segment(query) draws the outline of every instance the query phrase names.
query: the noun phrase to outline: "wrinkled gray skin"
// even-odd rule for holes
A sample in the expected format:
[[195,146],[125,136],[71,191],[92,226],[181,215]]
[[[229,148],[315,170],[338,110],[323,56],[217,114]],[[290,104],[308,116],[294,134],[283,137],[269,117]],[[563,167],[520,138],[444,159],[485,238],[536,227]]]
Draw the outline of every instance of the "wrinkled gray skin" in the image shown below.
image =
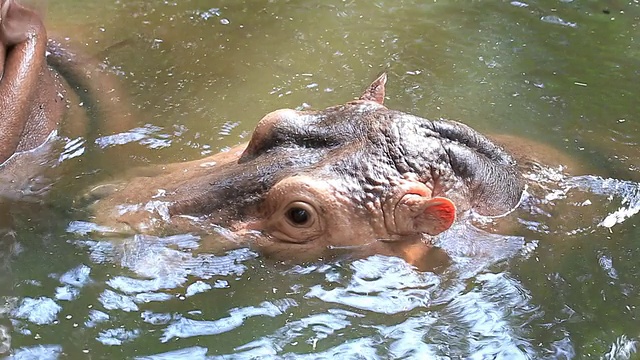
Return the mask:
[[483,135],[461,123],[441,120],[433,121],[386,108],[383,104],[386,75],[381,75],[358,100],[319,111],[278,110],[265,116],[258,124],[249,143],[212,157],[191,162],[167,165],[146,176],[129,179],[121,186],[104,185],[94,188],[93,195],[101,198],[93,205],[98,223],[122,231],[174,233],[181,232],[219,232],[241,243],[248,241],[264,253],[286,259],[314,259],[327,256],[331,249],[367,247],[366,253],[394,254],[413,259],[426,256],[430,236],[438,234],[451,226],[456,216],[472,209],[478,213],[491,216],[504,214],[516,206],[523,191],[523,182],[515,162],[510,155]]

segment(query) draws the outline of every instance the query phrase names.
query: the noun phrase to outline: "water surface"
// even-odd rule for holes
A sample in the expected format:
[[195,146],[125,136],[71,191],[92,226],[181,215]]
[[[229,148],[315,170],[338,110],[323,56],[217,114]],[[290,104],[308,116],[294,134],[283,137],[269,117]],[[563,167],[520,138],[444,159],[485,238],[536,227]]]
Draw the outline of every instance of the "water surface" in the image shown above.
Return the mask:
[[[48,4],[47,24],[51,33],[90,55],[100,58],[118,82],[129,129],[116,135],[95,131],[85,137],[61,134],[67,146],[58,182],[43,203],[2,202],[0,323],[14,358],[128,358],[161,359],[339,358],[614,359],[638,358],[639,254],[640,169],[638,84],[640,80],[639,1],[295,1],[143,1],[85,2],[66,0]],[[581,166],[572,177],[555,168],[533,173],[524,204],[507,218],[495,220],[513,230],[503,236],[479,230],[494,226],[476,221],[474,227],[457,227],[437,241],[451,255],[451,265],[436,272],[418,271],[400,259],[378,256],[316,264],[279,264],[243,248],[218,255],[200,251],[200,239],[194,236],[107,238],[83,231],[89,216],[78,198],[90,184],[116,178],[127,167],[197,159],[247,140],[261,116],[277,108],[321,108],[353,99],[383,70],[389,73],[387,106],[425,117],[456,119],[487,133],[503,133],[535,140],[557,149]]]

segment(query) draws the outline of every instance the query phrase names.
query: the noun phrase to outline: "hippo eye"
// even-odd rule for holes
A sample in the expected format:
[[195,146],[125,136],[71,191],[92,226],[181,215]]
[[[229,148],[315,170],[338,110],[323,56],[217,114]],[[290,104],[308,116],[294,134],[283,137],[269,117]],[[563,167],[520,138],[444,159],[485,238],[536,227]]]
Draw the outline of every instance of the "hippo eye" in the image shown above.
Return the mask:
[[290,205],[285,213],[286,218],[291,225],[298,227],[305,227],[309,226],[313,224],[313,211],[308,204],[300,202],[295,203]]
[[299,208],[292,208],[287,211],[287,216],[292,223],[299,225],[303,225],[307,223],[309,219],[309,215],[307,211],[305,209]]

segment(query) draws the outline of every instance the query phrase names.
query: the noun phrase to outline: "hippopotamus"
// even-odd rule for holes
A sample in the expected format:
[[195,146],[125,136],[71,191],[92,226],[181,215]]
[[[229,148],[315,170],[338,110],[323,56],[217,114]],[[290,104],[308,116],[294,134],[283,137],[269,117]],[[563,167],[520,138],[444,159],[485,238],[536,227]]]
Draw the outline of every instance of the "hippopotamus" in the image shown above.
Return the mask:
[[183,233],[214,234],[214,243],[229,239],[239,244],[254,246],[262,253],[280,258],[313,259],[326,257],[332,250],[368,246],[369,251],[394,254],[428,248],[429,240],[451,227],[458,217],[469,212],[487,216],[499,216],[516,207],[524,190],[524,183],[517,163],[509,153],[488,138],[465,124],[447,120],[430,120],[387,108],[384,104],[386,74],[382,74],[356,100],[317,111],[277,110],[266,115],[257,124],[249,142],[213,156],[189,162],[169,164],[143,170],[121,181],[109,182],[95,186],[89,193],[95,223],[105,232],[170,234]]
[[2,75],[0,85],[0,164],[6,162],[13,154],[31,150],[43,144],[50,135],[57,127],[64,113],[65,105],[62,96],[65,91],[59,76],[47,66],[45,54],[48,42],[45,29],[38,15],[34,12],[10,0],[2,0],[0,4],[0,74]]

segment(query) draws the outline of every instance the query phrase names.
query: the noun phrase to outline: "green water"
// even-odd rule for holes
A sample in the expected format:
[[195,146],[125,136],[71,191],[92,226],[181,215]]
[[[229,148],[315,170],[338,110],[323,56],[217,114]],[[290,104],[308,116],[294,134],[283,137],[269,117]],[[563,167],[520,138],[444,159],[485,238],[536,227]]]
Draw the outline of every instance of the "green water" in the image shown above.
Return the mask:
[[[17,358],[118,359],[165,355],[157,358],[273,358],[598,359],[640,358],[635,349],[640,337],[639,220],[640,202],[640,114],[640,4],[636,1],[336,1],[166,1],[90,2],[67,0],[47,3],[48,31],[104,61],[121,86],[121,101],[130,117],[130,131],[114,138],[100,133],[84,142],[83,151],[63,161],[61,176],[42,204],[11,202],[1,205],[1,222],[0,325],[10,330],[10,353]],[[185,236],[166,238],[105,239],[69,226],[90,217],[77,199],[90,184],[116,177],[125,167],[196,159],[247,140],[261,116],[277,108],[322,108],[355,98],[381,71],[389,72],[386,106],[425,117],[456,119],[484,132],[513,134],[553,146],[589,169],[590,177],[564,178],[559,182],[541,178],[522,207],[504,220],[518,224],[508,237],[480,232],[468,238],[450,235],[441,241],[453,258],[452,266],[437,273],[417,271],[399,259],[382,257],[297,266],[272,263],[245,249],[215,255],[197,250],[199,240]]]

